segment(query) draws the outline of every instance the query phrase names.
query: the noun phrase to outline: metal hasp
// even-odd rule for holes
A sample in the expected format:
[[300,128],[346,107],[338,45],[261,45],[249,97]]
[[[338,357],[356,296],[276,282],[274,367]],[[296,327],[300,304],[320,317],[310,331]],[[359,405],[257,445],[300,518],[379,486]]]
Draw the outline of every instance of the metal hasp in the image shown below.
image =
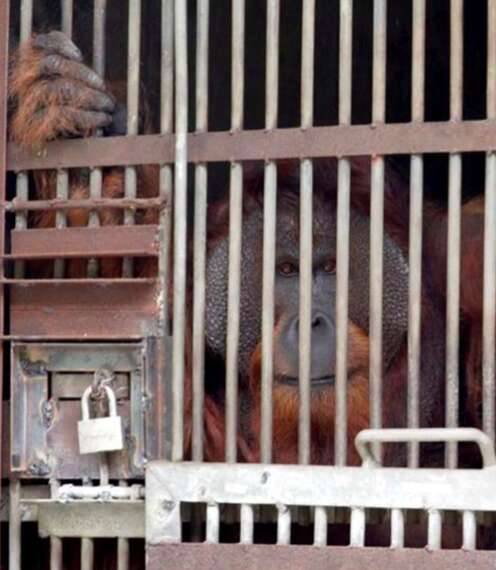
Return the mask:
[[108,399],[109,411],[109,417],[94,418],[90,418],[90,404],[89,400],[93,390],[93,386],[89,386],[85,391],[81,400],[82,418],[78,423],[78,430],[79,450],[81,454],[108,452],[122,450],[123,448],[122,421],[121,417],[117,415],[117,405],[114,391],[107,386],[103,387]]
[[[123,479],[141,477],[148,452],[146,442],[153,439],[152,410],[148,403],[152,396],[152,355],[147,342],[114,344],[32,343],[14,342],[12,346],[10,449],[11,471],[23,478],[62,479],[100,478],[99,456],[91,453],[102,449],[84,445],[86,455],[80,455],[78,443],[78,422],[81,418],[81,399],[85,391],[93,385],[95,371],[108,367],[115,373],[111,385],[116,397],[116,412],[122,419],[122,450],[109,455],[110,478]],[[98,415],[107,415],[106,409]],[[102,421],[94,419],[87,422]],[[151,435],[147,439],[147,430]]]

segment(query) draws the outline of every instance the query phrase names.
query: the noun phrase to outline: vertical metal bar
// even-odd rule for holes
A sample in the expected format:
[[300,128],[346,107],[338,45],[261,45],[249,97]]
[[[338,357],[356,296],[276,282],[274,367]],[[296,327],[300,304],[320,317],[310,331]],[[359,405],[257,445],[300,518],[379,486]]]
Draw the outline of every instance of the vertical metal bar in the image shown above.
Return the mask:
[[252,505],[242,504],[240,511],[240,544],[253,544],[254,522],[254,510]]
[[462,548],[465,550],[476,550],[477,524],[476,513],[473,511],[463,511],[463,543]]
[[[193,313],[193,413],[192,440],[192,457],[194,461],[203,461],[203,449],[204,417],[203,413],[204,397],[204,350],[205,304],[206,279],[205,274],[206,259],[207,211],[207,164],[197,164],[195,168],[195,203],[194,226],[194,268]],[[208,60],[209,38],[209,0],[199,0],[197,7],[197,42],[196,65],[196,132],[204,132],[208,131]]]
[[[27,171],[17,172],[16,181],[16,198],[20,200],[28,201],[29,176]],[[27,219],[27,214],[24,212],[16,212],[15,219],[15,225],[16,229],[26,229],[28,224]],[[15,262],[14,270],[15,278],[18,279],[24,277],[25,271],[25,262],[21,260]]]
[[400,509],[392,509],[391,514],[391,548],[404,548],[404,531],[405,519],[404,512]]
[[[105,34],[106,12],[106,0],[94,0],[93,31],[93,69],[103,78],[105,74]],[[102,194],[102,186],[103,180],[101,168],[90,168],[90,198],[100,198]],[[96,259],[89,259],[87,273],[89,277],[96,277],[98,274],[98,263]],[[100,223],[98,212],[94,211],[89,212],[88,227],[98,227]]]
[[[369,365],[370,389],[370,419],[371,427],[379,429],[382,425],[382,306],[383,284],[383,233],[384,189],[384,157],[373,156],[371,164],[371,200],[370,275],[370,361]],[[374,124],[384,123],[385,119],[386,95],[386,66],[387,0],[374,0],[374,15],[373,26],[374,30],[373,47],[373,85],[372,118]],[[377,460],[381,460],[381,447],[379,443],[374,443],[373,450]]]
[[62,5],[62,31],[70,37],[72,37],[73,27],[73,0],[63,0]]
[[[80,554],[81,562],[80,564],[81,570],[93,570],[94,564],[94,540],[90,538],[81,538],[81,550]],[[83,481],[83,485],[91,486],[92,484],[91,480],[86,477]]]
[[219,543],[220,512],[219,505],[215,503],[207,504],[206,515],[206,543]]
[[[127,90],[127,135],[137,135],[139,126],[139,106],[140,56],[141,18],[141,0],[129,0],[129,22],[128,45],[128,67]],[[125,196],[128,198],[136,198],[137,192],[137,174],[136,167],[128,165],[125,169]],[[132,277],[134,260],[126,257],[123,261],[123,276],[128,277]],[[124,212],[124,223],[127,225],[134,225],[134,213],[131,209]]]
[[[349,269],[349,236],[351,168],[349,159],[341,157],[338,161],[337,234],[337,247],[336,322],[336,379],[335,450],[335,464],[341,466],[346,464],[347,450],[347,363],[348,341],[348,291]],[[340,9],[340,47],[339,96],[339,124],[351,124],[352,48],[353,0],[341,0]]]
[[174,286],[173,309],[173,352],[172,356],[173,414],[172,457],[174,461],[182,461],[184,450],[184,436],[183,432],[184,420],[184,365],[186,280],[187,200],[187,140],[188,118],[188,73],[187,50],[187,10],[186,3],[181,0],[175,0],[175,59],[176,71],[175,78],[176,128],[175,178],[174,195]]
[[[119,537],[117,540],[117,570],[129,570],[130,562],[130,546],[129,539]],[[123,480],[118,483],[122,487],[127,487],[127,482]]]
[[277,506],[278,511],[277,526],[277,544],[282,545],[289,545],[291,538],[291,512],[288,506],[282,504]]
[[[261,383],[261,463],[270,463],[272,459],[273,415],[273,344],[274,310],[275,259],[276,229],[277,191],[277,165],[271,161],[265,164],[264,185],[264,224],[263,247],[262,327],[262,360]],[[266,107],[265,126],[268,131],[277,127],[278,109],[279,63],[280,0],[268,0],[267,5],[267,22],[266,41],[267,45],[266,60]]]
[[[461,216],[462,157],[460,153],[450,154],[449,167],[448,242],[447,253],[447,316],[446,391],[446,427],[457,427],[458,423],[459,373],[458,367],[459,349],[459,340],[460,270]],[[462,121],[463,97],[463,0],[451,0],[450,90],[450,115],[452,121]],[[446,449],[446,466],[450,468],[457,468],[458,448],[456,442],[449,442]]]
[[[52,536],[50,538],[50,570],[62,570],[62,565],[63,545],[61,537]],[[55,500],[59,486],[58,480],[54,480],[50,482],[51,492],[52,499]]]
[[327,546],[327,528],[328,524],[327,515],[327,511],[325,507],[315,507],[314,516],[314,540],[313,544],[316,546]]
[[[172,226],[172,196],[173,182],[171,165],[160,165],[159,174],[159,192],[166,202],[166,206],[160,210],[159,243],[159,256],[158,260],[159,270],[158,321],[159,336],[162,340],[159,344],[157,356],[157,366],[161,377],[164,381],[155,383],[155,391],[157,396],[155,400],[155,412],[157,431],[157,457],[165,458],[170,450],[165,448],[168,437],[168,421],[164,410],[172,408],[170,398],[172,392],[170,378],[170,354],[166,354],[166,346],[165,338],[169,336],[169,301],[171,232]],[[161,7],[161,88],[160,129],[162,134],[173,132],[174,99],[174,0],[162,0]],[[172,417],[169,412],[167,418]]]
[[28,40],[32,34],[33,16],[33,0],[21,0],[20,16],[21,20],[20,33],[20,42],[24,42]]
[[[483,416],[482,421],[483,429],[495,443],[496,416],[495,411],[496,389],[495,379],[496,371],[495,353],[496,348],[496,325],[495,321],[496,309],[496,260],[494,254],[496,243],[496,154],[491,151],[487,153],[486,164],[484,240],[484,270],[483,293]],[[496,0],[488,0],[488,34],[487,57],[487,119],[492,120],[496,119]]]
[[20,508],[21,490],[21,485],[19,479],[10,479],[10,498],[9,521],[9,570],[21,570],[21,512]]
[[[422,217],[423,195],[423,157],[419,155],[412,155],[410,165],[409,255],[409,298],[408,321],[408,378],[407,419],[408,427],[415,428],[419,427],[420,356],[421,344],[421,295],[422,273]],[[413,122],[422,122],[424,118],[425,58],[425,31],[426,9],[425,0],[416,0],[413,4],[412,27],[412,106],[411,113]],[[408,466],[412,468],[417,467],[419,463],[419,442],[408,443]]]
[[[72,36],[73,22],[73,0],[63,0],[62,5],[62,31],[70,37]],[[67,170],[60,170],[57,172],[56,185],[56,195],[58,199],[68,199],[69,195],[69,174]],[[65,259],[56,259],[54,263],[54,278],[63,278],[65,271]],[[65,228],[67,224],[67,217],[65,211],[57,211],[55,217],[55,224],[58,229]]]
[[442,528],[442,513],[438,510],[433,509],[429,511],[428,516],[428,543],[427,547],[431,550],[437,550],[441,548]]
[[[243,184],[243,168],[241,164],[233,162],[231,164],[230,179],[229,266],[227,339],[226,358],[226,462],[235,462],[237,457],[236,447],[238,416],[237,412],[238,402],[238,370],[237,361],[238,357],[239,335],[241,240]],[[244,50],[245,28],[245,0],[232,0],[232,42],[231,131],[237,131],[242,129],[243,123],[244,88]]]
[[355,547],[363,547],[365,544],[366,516],[365,508],[359,507],[355,507],[351,509],[350,534],[350,546]]
[[[299,449],[299,463],[306,464],[310,463],[311,434],[311,351],[313,257],[312,251],[313,225],[313,169],[312,160],[305,159],[301,161],[300,172],[300,271],[299,298]],[[301,91],[301,125],[303,129],[313,126],[314,64],[315,22],[315,0],[305,0],[303,4]]]
[[[0,5],[0,93],[6,94],[8,89],[9,49],[9,22],[10,2],[5,2]],[[7,97],[3,96],[0,100],[0,203],[4,203],[6,199],[6,172],[7,122]],[[4,286],[0,285],[0,332],[4,335],[5,314],[4,291]],[[0,254],[5,254],[5,211],[0,212]],[[4,371],[3,360],[4,347],[3,342],[0,345],[0,392],[3,396]],[[2,435],[2,427],[3,423],[2,410],[0,406],[0,441],[4,441]],[[5,270],[2,259],[0,262],[0,278],[2,281],[5,276]],[[2,473],[2,468],[0,465],[0,479],[7,475]],[[2,487],[0,484],[0,502],[2,499]]]

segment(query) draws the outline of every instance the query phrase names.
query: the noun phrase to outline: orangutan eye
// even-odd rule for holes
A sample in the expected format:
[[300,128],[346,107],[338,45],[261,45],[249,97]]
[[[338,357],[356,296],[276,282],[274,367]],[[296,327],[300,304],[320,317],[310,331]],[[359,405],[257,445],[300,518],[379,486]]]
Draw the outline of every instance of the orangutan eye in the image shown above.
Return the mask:
[[334,273],[336,268],[336,265],[334,260],[330,260],[325,263],[323,267],[323,271],[326,273]]
[[298,267],[294,264],[288,261],[280,264],[279,264],[278,268],[278,272],[282,275],[287,277],[296,275],[298,272]]

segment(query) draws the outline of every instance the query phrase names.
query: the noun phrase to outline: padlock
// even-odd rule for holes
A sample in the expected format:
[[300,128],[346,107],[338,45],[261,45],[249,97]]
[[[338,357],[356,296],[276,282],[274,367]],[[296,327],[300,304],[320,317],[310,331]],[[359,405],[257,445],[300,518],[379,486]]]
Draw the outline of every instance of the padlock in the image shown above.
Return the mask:
[[89,409],[89,398],[93,388],[89,386],[82,395],[82,419],[78,423],[79,450],[81,454],[95,453],[122,450],[124,446],[123,441],[122,422],[121,417],[117,415],[117,408],[115,395],[112,389],[107,386],[103,386],[106,392],[109,403],[109,416],[100,418],[90,418]]

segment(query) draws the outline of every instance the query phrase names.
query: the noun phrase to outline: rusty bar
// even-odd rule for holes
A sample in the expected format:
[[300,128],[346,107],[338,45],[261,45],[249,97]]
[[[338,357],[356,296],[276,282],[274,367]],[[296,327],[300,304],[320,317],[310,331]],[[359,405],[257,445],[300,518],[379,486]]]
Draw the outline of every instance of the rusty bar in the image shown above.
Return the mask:
[[441,549],[442,527],[442,512],[436,509],[433,509],[428,512],[428,539],[427,548],[432,551]]
[[37,211],[52,210],[52,211],[73,209],[94,210],[105,208],[110,208],[123,209],[127,208],[142,209],[154,209],[165,206],[164,198],[131,199],[125,198],[121,199],[103,198],[99,198],[80,200],[60,200],[56,199],[50,200],[27,201],[15,199],[10,202],[3,202],[3,209],[7,211],[17,212],[22,210]]
[[476,550],[477,534],[477,519],[475,511],[463,511],[463,543],[462,548],[465,550]]
[[[496,325],[495,321],[496,309],[496,262],[494,255],[496,240],[496,155],[492,152],[488,152],[486,160],[485,200],[484,243],[483,311],[483,396],[482,425],[484,430],[491,438],[495,442],[496,417],[495,412],[496,386],[495,382],[496,368],[495,355],[496,337]],[[488,0],[488,29],[487,60],[487,106],[486,115],[488,120],[496,120],[496,0]]]
[[316,546],[327,546],[327,530],[328,524],[327,511],[325,507],[315,507],[314,514],[314,537],[313,544]]
[[391,509],[391,548],[404,548],[404,540],[405,520],[405,516],[404,512],[400,509]]
[[207,545],[203,544],[165,544],[148,547],[148,570],[158,570],[164,568],[164,560],[167,560],[167,570],[181,570],[185,568],[225,570],[240,569],[269,568],[273,570],[286,570],[290,568],[312,568],[312,570],[355,570],[359,568],[379,568],[383,570],[391,570],[401,568],[401,570],[436,570],[477,568],[477,570],[494,570],[494,551],[478,551],[446,550],[431,552],[422,548],[394,549],[374,547],[360,548],[338,547],[317,548],[306,545],[292,545],[290,549],[284,545],[252,545],[248,548],[241,548],[236,544]]
[[[57,172],[56,185],[56,195],[57,199],[67,200],[69,197],[69,174],[67,170],[60,170]],[[65,263],[63,259],[56,259],[54,265],[54,277],[61,278],[64,276],[65,268]],[[64,229],[67,225],[67,219],[64,211],[57,211],[55,223],[57,229]]]
[[[406,154],[486,151],[496,147],[496,121],[474,121],[461,122],[435,122],[374,125],[343,125],[312,128],[302,132],[301,128],[278,129],[270,131],[260,130],[250,130],[235,132],[192,133],[187,138],[189,158],[190,162],[226,162],[226,157],[231,161],[294,159],[328,157],[375,155],[397,155]],[[165,164],[173,161],[175,140],[173,135],[161,134],[130,137],[106,137],[102,139],[79,139],[49,142],[44,148],[45,154],[41,157],[23,150],[13,142],[7,145],[7,166],[9,171],[33,169],[81,168],[91,166],[121,166],[133,164]]]
[[[50,570],[62,570],[62,563],[63,547],[62,540],[60,537],[52,536],[50,538]],[[54,480],[50,482],[51,494],[52,499],[57,496],[59,485],[58,480]]]
[[[273,421],[273,344],[274,310],[275,254],[277,203],[277,165],[273,162],[267,162],[265,166],[264,179],[264,215],[263,260],[262,310],[262,359],[261,382],[261,455],[260,460],[264,463],[270,463],[272,459]],[[267,2],[266,57],[266,74],[265,97],[266,110],[265,117],[265,128],[269,130],[277,128],[278,111],[279,65],[280,0],[271,0]]]
[[[195,202],[194,225],[194,259],[193,326],[193,396],[192,457],[194,461],[203,461],[204,405],[204,357],[205,345],[204,341],[205,333],[206,251],[207,221],[207,181],[208,172],[206,164],[196,164],[195,169]],[[204,132],[208,131],[208,66],[209,32],[209,0],[200,0],[197,6],[197,44],[196,67],[196,132]]]
[[[226,462],[235,462],[237,455],[236,449],[238,422],[238,368],[237,364],[239,344],[240,306],[240,286],[242,209],[243,195],[243,168],[241,163],[232,162],[230,172],[230,208],[229,231],[229,268],[228,291],[228,309],[226,351]],[[245,0],[232,0],[232,22],[231,41],[232,61],[231,84],[231,131],[236,132],[243,129],[244,86],[244,54],[245,32]]]
[[[370,334],[369,380],[370,388],[370,423],[372,427],[378,428],[382,427],[382,313],[383,279],[384,185],[384,158],[380,156],[373,156],[371,163],[371,215],[370,238]],[[373,83],[372,120],[374,124],[380,124],[385,122],[386,99],[386,76],[387,0],[374,0],[373,27],[374,31],[373,44]],[[376,459],[380,462],[381,456],[381,445],[377,443],[373,446]]]
[[[336,465],[342,466],[346,464],[347,449],[347,362],[348,340],[348,294],[349,272],[349,237],[351,168],[349,159],[341,157],[338,161],[337,234],[337,250],[336,269],[337,273],[336,294],[336,383],[335,396],[336,400],[334,461]],[[339,121],[341,125],[349,125],[351,121],[352,45],[353,0],[341,0],[340,9],[340,39],[339,102]]]
[[[449,165],[448,234],[447,247],[446,335],[447,340],[446,353],[446,427],[458,427],[459,371],[460,285],[461,212],[462,157],[460,153],[450,154]],[[463,110],[463,0],[451,0],[450,87],[450,115],[452,121],[461,121]],[[458,459],[458,450],[457,443],[447,443],[446,452],[446,466],[450,468],[456,468]]]
[[[409,224],[409,297],[408,322],[408,376],[407,419],[408,427],[413,428],[419,427],[420,356],[421,350],[421,302],[422,270],[422,239],[423,173],[423,156],[416,154],[410,158],[410,201]],[[425,0],[418,0],[412,3],[413,12],[412,19],[412,98],[411,109],[412,121],[418,124],[422,124],[424,117],[425,61],[425,44],[426,4]],[[408,466],[413,468],[418,466],[419,460],[419,442],[410,442],[408,446]]]
[[[141,28],[141,0],[129,0],[129,7],[128,30],[128,62],[127,85],[127,135],[138,135],[139,121],[140,48]],[[125,196],[132,199],[137,197],[137,172],[135,166],[127,166],[125,169]],[[123,260],[123,275],[128,277],[133,275],[133,260],[129,258]],[[133,225],[135,221],[134,213],[131,209],[124,212],[124,223],[127,225]]]
[[[102,251],[97,253],[98,257],[105,258],[119,256],[142,257],[152,257],[157,255],[143,250],[128,249],[130,250],[123,249],[118,253],[111,251]],[[53,259],[55,255],[51,253],[30,253],[26,254],[7,254],[2,256],[4,259],[13,260]],[[69,258],[88,258],[86,257],[95,258],[95,252],[87,251],[83,253],[69,251],[57,255],[58,258],[66,259]]]
[[[313,166],[311,160],[306,159],[301,162],[300,169],[300,241],[299,246],[300,252],[299,313],[299,414],[298,443],[299,463],[306,464],[310,463],[311,433],[311,347],[313,256],[312,252],[313,230]],[[315,0],[306,0],[303,2],[302,29],[301,98],[301,123],[302,129],[310,128],[313,124],[314,72],[315,20]]]
[[251,505],[242,504],[240,510],[240,544],[253,544],[254,522],[254,513],[253,506]]
[[282,545],[289,545],[291,538],[291,513],[290,508],[286,505],[277,505],[278,514],[277,517],[277,544]]
[[136,256],[145,255],[158,255],[158,227],[153,225],[140,225],[131,227],[115,226],[104,226],[99,228],[91,229],[84,227],[72,227],[61,230],[52,228],[46,229],[13,230],[11,234],[11,255],[6,257],[25,256],[33,256],[54,257],[68,255],[74,256],[87,254],[96,256],[113,254],[117,256],[127,254]]
[[187,171],[188,85],[187,36],[187,12],[186,3],[180,0],[175,0],[175,10],[174,14],[175,28],[175,67],[176,143],[174,199],[174,262],[173,337],[172,371],[173,405],[172,460],[177,461],[182,460],[184,452],[183,418],[184,388],[185,311],[186,298],[187,216]]

